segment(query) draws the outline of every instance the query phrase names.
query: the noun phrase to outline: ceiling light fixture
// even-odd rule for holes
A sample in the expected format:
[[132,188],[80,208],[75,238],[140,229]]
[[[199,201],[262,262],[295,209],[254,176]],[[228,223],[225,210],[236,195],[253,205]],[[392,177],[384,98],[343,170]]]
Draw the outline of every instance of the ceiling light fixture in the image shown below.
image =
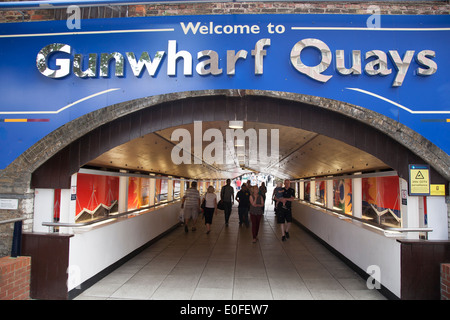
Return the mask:
[[243,121],[238,121],[234,120],[236,121],[229,121],[229,128],[234,129],[242,129],[243,127]]

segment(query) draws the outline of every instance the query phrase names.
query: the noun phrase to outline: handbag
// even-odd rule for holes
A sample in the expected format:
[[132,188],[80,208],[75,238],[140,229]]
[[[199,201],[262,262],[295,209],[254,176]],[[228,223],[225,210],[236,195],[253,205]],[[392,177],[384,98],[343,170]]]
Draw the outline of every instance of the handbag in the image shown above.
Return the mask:
[[203,209],[204,211],[206,204],[206,199],[204,198],[201,204],[201,209]]
[[217,205],[217,209],[222,210],[226,209],[225,208],[223,200],[220,200]]

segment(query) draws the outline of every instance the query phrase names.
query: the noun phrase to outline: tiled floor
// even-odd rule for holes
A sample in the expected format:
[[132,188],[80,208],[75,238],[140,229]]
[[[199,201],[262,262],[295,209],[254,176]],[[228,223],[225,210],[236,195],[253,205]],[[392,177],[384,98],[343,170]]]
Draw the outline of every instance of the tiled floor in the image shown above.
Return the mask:
[[292,224],[289,241],[281,242],[280,231],[271,207],[269,205],[260,226],[259,239],[256,243],[252,243],[251,227],[238,226],[237,207],[234,207],[228,228],[224,223],[223,211],[214,217],[211,234],[206,235],[202,219],[197,222],[197,231],[185,233],[182,226],[151,246],[79,295],[76,299],[181,299],[185,300],[208,299],[222,300],[261,299],[289,300],[356,299],[372,300],[385,299],[379,292],[368,289],[364,280],[312,237],[296,225]]

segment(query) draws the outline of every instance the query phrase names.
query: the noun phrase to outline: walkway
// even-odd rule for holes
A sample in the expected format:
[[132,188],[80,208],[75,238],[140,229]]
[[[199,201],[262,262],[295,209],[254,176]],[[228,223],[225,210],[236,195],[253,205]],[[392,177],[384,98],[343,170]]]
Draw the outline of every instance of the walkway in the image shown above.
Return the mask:
[[197,231],[185,233],[183,227],[178,228],[108,275],[81,294],[75,299],[137,299],[178,300],[214,299],[239,300],[243,299],[290,300],[294,299],[309,300],[336,299],[376,300],[385,298],[375,290],[369,290],[362,278],[301,228],[293,223],[290,232],[290,239],[285,242],[281,242],[280,232],[272,210],[273,206],[268,206],[261,224],[258,243],[252,243],[251,227],[238,226],[237,206],[233,208],[229,226],[224,225],[223,211],[214,217],[211,234],[207,235],[202,220],[197,222]]

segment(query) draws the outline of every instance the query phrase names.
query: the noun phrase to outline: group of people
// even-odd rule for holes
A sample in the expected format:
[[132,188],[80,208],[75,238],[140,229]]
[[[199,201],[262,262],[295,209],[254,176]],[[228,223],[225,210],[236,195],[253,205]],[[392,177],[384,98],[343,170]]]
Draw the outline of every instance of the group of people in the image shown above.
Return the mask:
[[[263,181],[260,187],[243,183],[235,198],[234,193],[234,189],[231,185],[231,180],[227,178],[226,185],[221,188],[220,197],[221,206],[224,210],[225,224],[227,227],[235,199],[238,203],[239,225],[245,225],[249,227],[248,213],[249,214],[252,227],[253,243],[257,240],[261,218],[264,213],[265,204],[267,189]],[[193,181],[183,197],[181,207],[184,211],[185,232],[189,232],[188,222],[192,219],[192,231],[196,230],[196,222],[201,208],[204,212],[204,218],[207,232],[205,233],[210,234],[213,216],[218,206],[217,197],[213,186],[209,186],[205,195],[202,199],[197,188],[197,182]],[[277,217],[277,223],[281,225],[282,241],[286,241],[289,237],[289,230],[292,220],[291,203],[295,198],[295,191],[290,186],[290,181],[285,179],[284,188],[279,182],[272,195],[272,199],[275,203],[275,213]]]

